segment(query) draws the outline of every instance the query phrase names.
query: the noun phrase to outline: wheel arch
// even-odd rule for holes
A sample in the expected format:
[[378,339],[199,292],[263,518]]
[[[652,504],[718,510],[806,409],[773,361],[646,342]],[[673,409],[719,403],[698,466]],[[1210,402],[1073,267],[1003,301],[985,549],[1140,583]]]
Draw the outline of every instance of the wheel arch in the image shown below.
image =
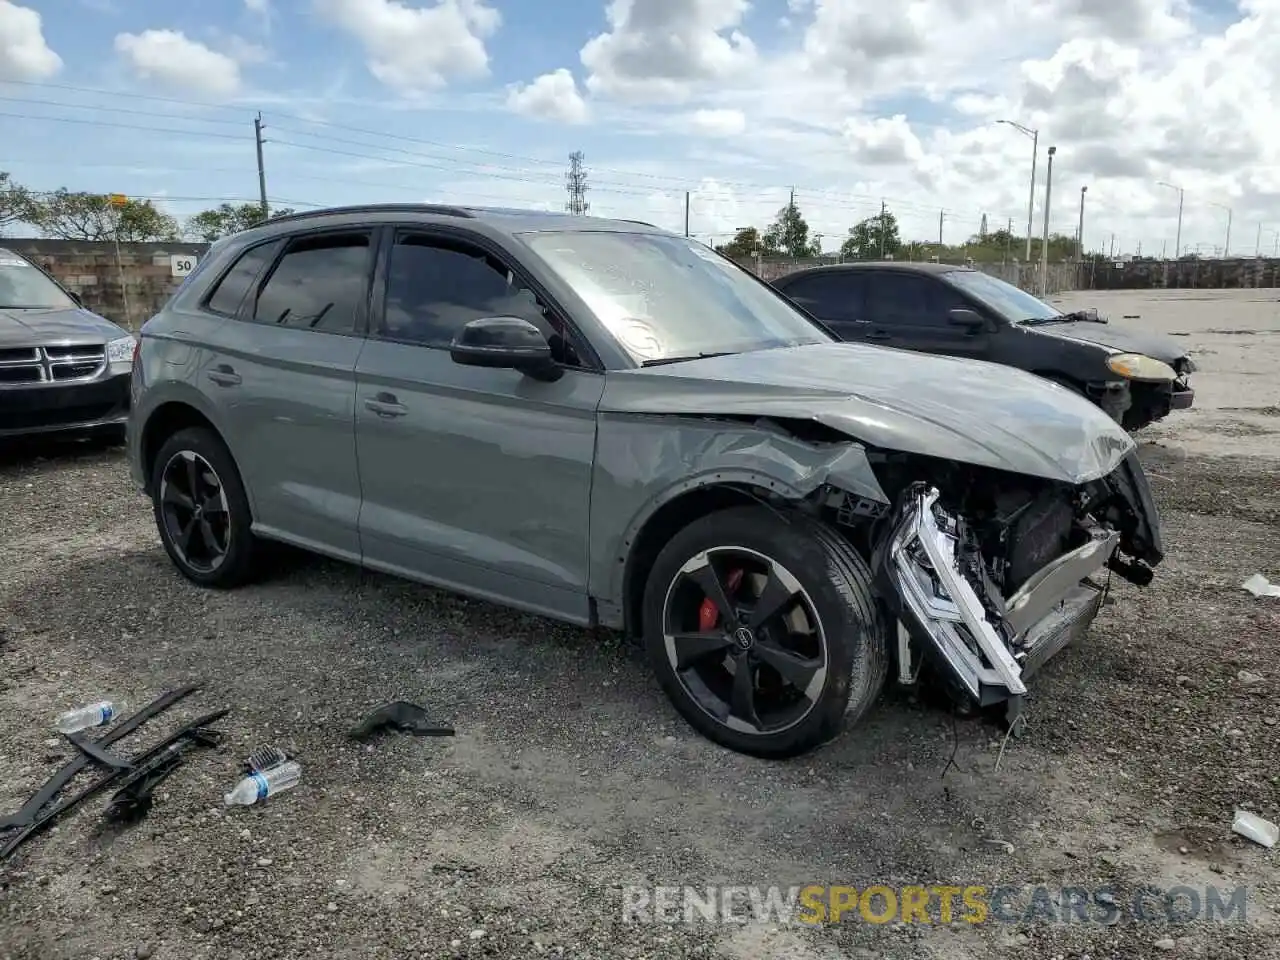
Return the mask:
[[660,552],[677,532],[698,518],[727,508],[752,504],[771,504],[779,499],[800,500],[802,492],[772,477],[740,471],[719,471],[709,476],[690,479],[670,489],[650,503],[649,508],[635,520],[623,543],[623,552],[619,559],[622,566],[621,597],[624,631],[632,636],[640,635],[643,598],[648,576]]
[[201,428],[209,430],[226,446],[227,440],[209,415],[195,405],[181,399],[164,401],[148,414],[141,432],[137,454],[142,470],[145,486],[149,494],[156,458],[166,441],[180,430],[190,428]]

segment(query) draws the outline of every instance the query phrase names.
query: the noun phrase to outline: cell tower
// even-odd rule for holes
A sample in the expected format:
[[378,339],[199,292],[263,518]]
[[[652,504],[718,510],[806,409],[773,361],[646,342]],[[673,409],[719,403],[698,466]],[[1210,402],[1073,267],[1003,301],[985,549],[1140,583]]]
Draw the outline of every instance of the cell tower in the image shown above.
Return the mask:
[[566,188],[569,198],[565,208],[569,213],[577,215],[585,215],[591,207],[586,198],[587,186],[587,174],[583,164],[584,158],[582,151],[575,151],[570,156],[570,166],[566,176]]

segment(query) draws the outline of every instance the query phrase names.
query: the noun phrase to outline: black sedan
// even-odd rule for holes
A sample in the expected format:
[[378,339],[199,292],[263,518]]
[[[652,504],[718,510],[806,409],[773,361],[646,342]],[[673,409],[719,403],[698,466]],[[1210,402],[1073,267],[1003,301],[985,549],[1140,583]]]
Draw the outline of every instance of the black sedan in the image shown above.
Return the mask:
[[75,295],[69,292],[40,267],[12,251],[0,247],[0,440],[36,434],[103,434],[122,440],[129,411],[131,370],[135,339],[123,328],[83,308]]
[[840,339],[994,362],[1040,375],[1091,399],[1127,429],[1136,430],[1192,404],[1195,396],[1188,379],[1195,366],[1179,343],[1167,336],[1116,329],[1092,311],[1064,313],[1013,285],[968,267],[931,263],[871,262],[810,268],[773,280],[774,287],[822,322]]

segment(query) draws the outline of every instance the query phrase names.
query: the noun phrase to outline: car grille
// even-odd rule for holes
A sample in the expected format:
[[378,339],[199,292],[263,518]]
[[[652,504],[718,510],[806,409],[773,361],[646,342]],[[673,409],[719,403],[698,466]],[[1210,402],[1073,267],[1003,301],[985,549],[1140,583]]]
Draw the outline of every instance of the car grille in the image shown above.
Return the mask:
[[90,379],[99,373],[105,364],[105,347],[100,345],[77,345],[16,348],[0,348],[0,385],[64,383]]

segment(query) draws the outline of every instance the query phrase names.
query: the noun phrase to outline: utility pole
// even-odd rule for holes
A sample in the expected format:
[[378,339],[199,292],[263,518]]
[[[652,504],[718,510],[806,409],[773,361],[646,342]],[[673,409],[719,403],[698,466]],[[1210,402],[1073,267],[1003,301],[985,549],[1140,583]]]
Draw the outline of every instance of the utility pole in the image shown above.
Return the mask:
[[690,206],[691,200],[690,191],[685,191],[685,236],[687,239],[690,235]]
[[1224,243],[1222,255],[1223,259],[1228,258],[1233,212],[1229,206],[1212,201],[1208,201],[1210,205],[1214,206],[1227,212],[1226,237]]
[[265,177],[263,149],[264,140],[262,134],[264,128],[260,111],[254,120],[255,137],[260,197],[261,213],[264,221],[269,219],[269,210]]
[[[1137,244],[1136,256],[1140,259],[1142,252],[1142,242],[1139,240]],[[1113,255],[1114,253],[1114,240],[1113,242]]]
[[1183,188],[1160,180],[1158,184],[1177,191],[1179,197],[1177,223],[1175,242],[1175,261],[1180,257],[1180,241],[1184,201],[1184,192]]
[[879,237],[880,257],[883,261],[885,255],[886,213],[886,204],[882,198],[879,226]]
[[1079,214],[1079,219],[1077,239],[1077,262],[1083,262],[1083,234],[1084,212],[1085,195],[1088,189],[1087,185],[1081,187],[1080,195]]
[[1256,244],[1255,257],[1260,258],[1261,245],[1263,225],[1259,221],[1258,227]]
[[[1110,236],[1110,259],[1114,260],[1115,254],[1115,236],[1113,232]],[[1140,252],[1140,245],[1139,247],[1139,254]]]
[[1041,267],[1041,296],[1047,296],[1048,278],[1049,232],[1051,201],[1053,159],[1056,152],[1056,146],[1050,146],[1047,152],[1048,156],[1045,189],[1044,214]]
[[585,215],[590,208],[590,204],[585,199],[588,188],[587,181],[587,175],[584,165],[584,154],[580,151],[576,151],[570,154],[570,167],[566,175],[566,190],[569,198],[566,207],[566,211],[575,215]]
[[1033,152],[1030,182],[1026,242],[1026,260],[1029,264],[1032,259],[1032,243],[1036,178],[1038,155],[1038,130],[1033,130],[1014,121],[1008,120],[1000,120],[996,122],[1008,125],[1016,129],[1033,140]]

